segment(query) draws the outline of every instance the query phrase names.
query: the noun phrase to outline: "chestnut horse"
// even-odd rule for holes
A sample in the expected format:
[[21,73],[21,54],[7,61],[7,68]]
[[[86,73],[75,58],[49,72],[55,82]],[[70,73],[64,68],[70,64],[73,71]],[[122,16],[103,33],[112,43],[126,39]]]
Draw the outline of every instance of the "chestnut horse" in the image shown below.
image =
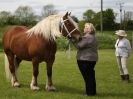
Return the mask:
[[[33,27],[30,29],[24,26],[12,26],[5,34],[4,32],[3,41],[3,45],[5,54],[5,58],[9,64],[7,65],[5,64],[6,71],[7,75],[10,71],[11,77],[11,82],[13,87],[19,87],[20,85],[17,78],[16,72],[19,65],[22,60],[32,61],[33,67],[33,73],[32,80],[30,86],[32,90],[39,90],[39,88],[37,82],[37,78],[39,71],[38,72],[39,63],[45,61],[46,63],[47,71],[47,75],[46,90],[50,91],[55,90],[55,87],[53,86],[52,77],[52,66],[55,59],[56,47],[56,43],[55,41],[56,37],[61,37],[62,35],[68,38],[70,38],[70,37],[76,40],[79,40],[80,36],[80,33],[78,29],[77,25],[70,16],[67,11],[67,13],[63,16],[59,15],[52,15],[44,19],[38,23]],[[6,70],[8,69],[9,71]]]

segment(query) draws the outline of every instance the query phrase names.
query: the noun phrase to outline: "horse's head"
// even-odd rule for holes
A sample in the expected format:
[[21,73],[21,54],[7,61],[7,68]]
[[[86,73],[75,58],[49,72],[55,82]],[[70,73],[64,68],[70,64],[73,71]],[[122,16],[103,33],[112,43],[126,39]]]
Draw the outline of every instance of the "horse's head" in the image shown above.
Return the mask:
[[77,25],[75,21],[74,23],[74,20],[70,17],[70,13],[69,15],[68,12],[61,18],[61,31],[62,35],[68,38],[74,39],[74,40],[78,41],[79,40],[81,35],[80,34],[79,30],[78,29],[78,25]]

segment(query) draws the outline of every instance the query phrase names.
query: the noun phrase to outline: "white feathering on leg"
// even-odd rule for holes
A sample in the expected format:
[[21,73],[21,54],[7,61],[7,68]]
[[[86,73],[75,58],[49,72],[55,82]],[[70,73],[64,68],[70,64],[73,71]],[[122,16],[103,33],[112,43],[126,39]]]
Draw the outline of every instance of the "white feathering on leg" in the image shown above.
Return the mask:
[[5,71],[7,80],[10,81],[11,79],[11,73],[9,67],[9,62],[5,53]]

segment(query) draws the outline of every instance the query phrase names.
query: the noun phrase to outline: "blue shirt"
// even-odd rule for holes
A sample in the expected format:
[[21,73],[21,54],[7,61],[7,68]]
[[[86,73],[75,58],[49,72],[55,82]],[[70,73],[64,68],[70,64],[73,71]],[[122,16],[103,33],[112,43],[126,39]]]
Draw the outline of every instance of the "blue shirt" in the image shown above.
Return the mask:
[[131,46],[129,40],[125,38],[124,38],[120,40],[118,38],[115,45],[116,50],[115,51],[115,55],[117,56],[128,57],[130,54],[131,50]]

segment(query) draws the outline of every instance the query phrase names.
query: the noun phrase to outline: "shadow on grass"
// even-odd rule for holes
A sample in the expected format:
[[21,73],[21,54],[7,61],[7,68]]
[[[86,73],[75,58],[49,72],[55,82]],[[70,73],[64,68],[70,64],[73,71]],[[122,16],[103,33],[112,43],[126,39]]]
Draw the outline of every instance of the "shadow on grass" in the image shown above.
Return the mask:
[[[56,89],[56,91],[50,91],[53,92],[58,93],[62,93],[75,94],[83,94],[84,91],[82,89],[80,90],[77,88],[75,88],[63,85],[55,85]],[[23,88],[29,89],[28,88],[30,89],[30,84],[27,83],[23,84],[25,83],[21,84],[20,89]],[[39,92],[42,91],[49,92],[45,90],[45,84],[39,84],[40,89]]]
[[80,91],[78,88],[71,87],[68,85],[69,86],[63,85],[56,85],[57,91],[58,92],[60,92],[72,94],[83,94],[85,92],[81,89]]
[[117,93],[119,92],[113,93],[109,92],[111,93],[108,92],[104,93],[99,93],[95,96],[102,98],[105,98],[108,97],[106,98],[110,97],[117,98],[117,97],[125,99],[130,99],[128,98],[133,99],[133,97],[132,93],[124,93],[124,91],[120,91],[122,92]]
[[[39,84],[39,87],[42,88],[38,91],[34,91],[40,93],[44,93],[43,92],[47,94],[52,94],[50,93],[55,94],[59,94],[59,95],[63,93],[64,94],[76,95],[80,95],[83,96],[84,90],[85,89],[82,89],[71,87],[68,85],[69,86],[63,85],[56,85],[54,86],[58,89],[56,91],[52,91],[50,92],[45,90],[45,85],[43,84]],[[133,97],[132,92],[128,93],[124,93],[124,91],[118,92],[102,92],[98,91],[97,95],[95,96],[94,97],[102,99],[109,99],[107,98],[116,99],[133,99]],[[20,88],[25,89],[31,90],[30,87],[29,83],[25,83],[20,85],[22,86],[18,89],[20,90],[22,89]]]

